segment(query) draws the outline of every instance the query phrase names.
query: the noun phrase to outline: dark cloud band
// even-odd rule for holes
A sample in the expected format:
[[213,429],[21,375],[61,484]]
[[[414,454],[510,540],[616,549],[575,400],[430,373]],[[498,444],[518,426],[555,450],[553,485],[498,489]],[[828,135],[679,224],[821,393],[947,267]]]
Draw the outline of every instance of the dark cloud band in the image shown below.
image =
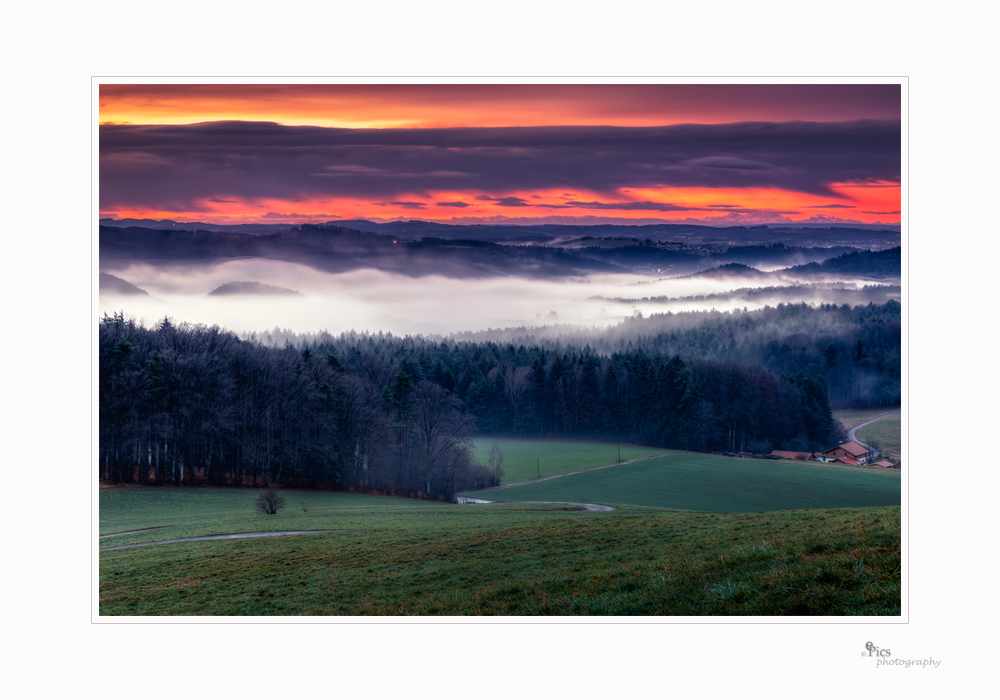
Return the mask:
[[214,122],[190,125],[104,125],[100,126],[101,209],[139,207],[183,211],[208,198],[289,199],[312,197],[350,197],[392,200],[404,195],[427,196],[438,191],[491,193],[490,201],[502,206],[526,206],[512,192],[557,189],[586,190],[612,197],[625,188],[686,187],[770,187],[829,196],[831,182],[898,182],[900,175],[900,125],[898,121],[866,120],[828,123],[797,122],[645,127],[557,127],[412,129],[342,129],[286,126],[257,122]]

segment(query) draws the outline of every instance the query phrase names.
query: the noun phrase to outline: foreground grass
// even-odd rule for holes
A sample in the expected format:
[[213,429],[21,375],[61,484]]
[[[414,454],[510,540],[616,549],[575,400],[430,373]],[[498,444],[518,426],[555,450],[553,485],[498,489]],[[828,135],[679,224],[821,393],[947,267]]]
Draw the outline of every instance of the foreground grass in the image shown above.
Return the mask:
[[[193,542],[105,552],[100,555],[100,614],[105,615],[864,615],[895,616],[900,614],[900,512],[896,507],[741,514],[681,513],[632,507],[609,513],[578,512],[561,506],[435,506],[387,509],[344,509],[337,515],[294,516],[343,526],[344,532],[270,539]],[[299,529],[281,515],[271,517],[285,529]]]
[[808,508],[887,506],[900,504],[900,480],[898,472],[874,468],[843,469],[806,462],[741,459],[702,454],[678,453],[631,464],[502,489],[473,492],[473,496],[496,501],[544,501],[548,500],[627,504],[684,510],[722,512],[756,512]]
[[885,458],[897,464],[901,462],[901,418],[897,415],[873,423],[857,431],[857,438],[869,444],[876,444],[884,454]]
[[619,448],[622,461],[674,452],[667,449],[612,442],[522,439],[481,437],[473,441],[476,460],[486,466],[493,441],[499,442],[504,458],[502,466],[505,472],[500,484],[510,484],[536,479],[539,474],[543,477],[572,472],[616,463],[619,458]]

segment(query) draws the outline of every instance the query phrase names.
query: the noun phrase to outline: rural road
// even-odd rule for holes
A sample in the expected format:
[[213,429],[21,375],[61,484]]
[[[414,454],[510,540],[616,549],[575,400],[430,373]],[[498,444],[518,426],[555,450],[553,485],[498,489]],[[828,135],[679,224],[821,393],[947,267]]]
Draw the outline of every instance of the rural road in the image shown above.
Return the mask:
[[[271,537],[278,536],[313,534],[336,532],[341,530],[310,530],[306,531],[286,531],[230,534],[216,535],[182,538],[151,542],[118,546],[101,549],[99,551],[108,551],[129,548],[141,547],[162,544],[194,541],[251,538]],[[116,533],[119,534],[130,534],[128,533]]]
[[[483,489],[469,493],[482,493],[511,488],[528,484],[533,484],[592,471],[600,470],[634,463],[660,457],[666,456],[670,453],[662,453],[654,455],[609,464],[576,471],[553,475],[530,480]],[[472,503],[477,499],[470,499]]]
[[161,526],[157,527],[153,527],[140,529],[139,530],[127,531],[103,535],[100,535],[99,538],[104,538],[121,536],[131,534],[153,530],[162,529],[168,526]]
[[880,420],[890,415],[900,413],[900,409],[898,409],[881,415],[860,424],[848,430],[848,440],[856,443],[869,450],[874,450],[873,447],[857,439],[856,434],[855,434],[857,430]]
[[589,511],[613,511],[617,509],[610,506],[599,504],[576,502],[552,501],[492,501],[458,496],[456,500],[461,504],[491,504],[495,503],[502,504],[557,504],[572,505],[582,507]]
[[[470,493],[481,494],[511,488],[527,484],[532,484],[582,473],[610,468],[634,463],[665,456],[670,453],[664,453],[628,460],[572,472],[544,477],[537,479],[489,488]],[[514,502],[506,501],[502,503],[528,503],[576,505],[591,511],[612,511],[617,509],[609,506],[598,504],[573,502],[539,501],[520,501]],[[460,504],[485,504],[496,503],[493,501],[456,494],[456,501]]]

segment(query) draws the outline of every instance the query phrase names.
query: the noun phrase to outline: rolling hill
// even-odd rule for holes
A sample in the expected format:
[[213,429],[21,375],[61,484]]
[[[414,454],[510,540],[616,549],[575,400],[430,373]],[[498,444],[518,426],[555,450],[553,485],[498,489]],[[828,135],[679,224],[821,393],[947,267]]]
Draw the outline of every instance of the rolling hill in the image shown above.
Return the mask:
[[99,293],[104,294],[131,295],[148,295],[148,292],[116,276],[102,272],[99,275]]
[[208,294],[212,296],[255,295],[292,296],[302,296],[301,292],[287,288],[265,284],[254,281],[238,281],[224,284],[218,287]]

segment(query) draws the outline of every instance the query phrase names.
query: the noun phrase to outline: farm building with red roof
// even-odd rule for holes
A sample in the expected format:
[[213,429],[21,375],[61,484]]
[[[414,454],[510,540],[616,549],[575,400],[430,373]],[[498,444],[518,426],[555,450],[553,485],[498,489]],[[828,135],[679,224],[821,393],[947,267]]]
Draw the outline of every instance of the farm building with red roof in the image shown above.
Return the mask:
[[870,451],[866,448],[853,442],[848,442],[826,451],[821,455],[830,461],[842,460],[852,460],[844,463],[865,464],[871,456]]
[[832,461],[849,465],[856,466],[863,464],[857,460],[847,457],[841,457]]

